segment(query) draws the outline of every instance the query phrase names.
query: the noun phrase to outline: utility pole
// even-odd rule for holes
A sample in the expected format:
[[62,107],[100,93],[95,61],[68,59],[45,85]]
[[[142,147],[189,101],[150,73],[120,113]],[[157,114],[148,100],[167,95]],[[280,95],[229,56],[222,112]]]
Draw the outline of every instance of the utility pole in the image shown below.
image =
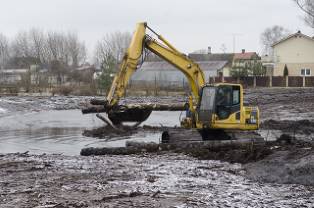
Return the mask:
[[236,51],[236,39],[238,36],[242,36],[243,34],[238,33],[234,33],[232,34],[233,38],[233,53],[237,52]]

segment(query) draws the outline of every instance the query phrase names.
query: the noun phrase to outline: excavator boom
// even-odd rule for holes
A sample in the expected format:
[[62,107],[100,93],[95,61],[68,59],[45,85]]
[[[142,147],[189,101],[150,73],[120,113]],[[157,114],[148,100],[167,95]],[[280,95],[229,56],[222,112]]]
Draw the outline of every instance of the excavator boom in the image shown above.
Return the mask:
[[[205,79],[203,71],[200,68],[198,64],[193,61],[184,54],[181,53],[174,47],[164,38],[149,27],[144,21],[143,23],[138,23],[129,47],[125,55],[121,64],[120,69],[114,78],[113,82],[107,97],[108,104],[111,106],[115,105],[124,94],[128,83],[132,75],[136,70],[144,49],[145,48],[149,50],[163,59],[173,65],[181,71],[186,77],[191,87],[193,98],[196,102],[199,97],[199,91],[205,83]],[[146,28],[153,32],[157,36],[161,43],[146,34]]]
[[[153,30],[144,22],[138,23],[129,47],[123,58],[119,71],[115,76],[106,99],[105,107],[111,121],[116,124],[126,121],[134,121],[141,122],[147,118],[152,110],[151,108],[146,109],[144,108],[121,108],[118,104],[121,97],[123,97],[128,83],[132,75],[137,69],[143,55],[143,51],[147,49],[161,58],[174,66],[185,75],[191,88],[192,95],[190,98],[190,110],[195,111],[194,107],[198,101],[201,87],[205,84],[205,79],[203,71],[200,68],[198,64],[193,61],[183,53],[181,53],[164,38]],[[146,33],[147,28],[149,30],[157,36],[158,40],[153,38]]]

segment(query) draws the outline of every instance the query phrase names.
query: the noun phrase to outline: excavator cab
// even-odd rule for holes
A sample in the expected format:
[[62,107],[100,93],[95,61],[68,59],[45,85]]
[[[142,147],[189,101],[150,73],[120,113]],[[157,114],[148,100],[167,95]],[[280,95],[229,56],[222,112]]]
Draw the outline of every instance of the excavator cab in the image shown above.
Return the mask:
[[[216,104],[216,108],[217,120],[221,120],[228,119],[232,114],[240,111],[240,86],[234,85],[221,85],[217,87]],[[238,121],[240,118],[239,113],[238,115]]]
[[205,85],[200,91],[199,100],[197,105],[195,109],[195,113],[189,118],[184,119],[181,123],[183,127],[195,127],[198,129],[236,129],[253,130],[258,129],[259,113],[258,108],[252,107],[243,106],[243,87],[239,84],[220,83],[213,85]]
[[240,121],[241,93],[241,89],[240,85],[224,84],[218,85],[206,85],[202,88],[200,98],[199,105],[197,106],[198,122],[202,124],[202,128],[212,128],[212,124],[217,121],[228,120],[229,117],[235,113],[236,113],[236,119]]

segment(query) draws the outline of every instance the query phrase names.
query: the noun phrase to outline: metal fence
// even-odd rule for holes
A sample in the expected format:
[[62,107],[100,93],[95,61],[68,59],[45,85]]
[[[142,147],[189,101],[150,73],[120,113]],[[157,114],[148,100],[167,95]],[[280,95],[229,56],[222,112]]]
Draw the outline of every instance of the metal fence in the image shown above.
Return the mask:
[[[238,83],[242,84],[245,88],[252,87],[314,87],[314,76],[305,77],[297,76],[289,76],[285,77],[279,76],[261,76],[259,77],[245,77],[241,78],[229,77],[211,77],[209,82],[220,83],[218,82]],[[151,81],[136,80],[132,80],[129,84],[129,88],[135,87],[136,88],[140,88],[160,90],[177,90],[188,89],[189,85],[185,78],[180,81],[173,81],[165,79],[157,79],[157,78]]]

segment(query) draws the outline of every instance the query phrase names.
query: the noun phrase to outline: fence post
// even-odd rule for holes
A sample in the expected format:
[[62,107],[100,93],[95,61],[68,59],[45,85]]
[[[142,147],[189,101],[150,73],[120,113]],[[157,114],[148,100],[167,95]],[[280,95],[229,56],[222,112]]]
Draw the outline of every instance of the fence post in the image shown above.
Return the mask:
[[253,79],[253,87],[256,88],[256,76],[254,76]]
[[289,87],[289,81],[288,76],[285,76],[286,86],[287,87]]
[[303,85],[301,86],[305,87],[306,86],[305,77],[304,75],[303,78]]
[[272,76],[269,76],[269,87],[272,87]]

